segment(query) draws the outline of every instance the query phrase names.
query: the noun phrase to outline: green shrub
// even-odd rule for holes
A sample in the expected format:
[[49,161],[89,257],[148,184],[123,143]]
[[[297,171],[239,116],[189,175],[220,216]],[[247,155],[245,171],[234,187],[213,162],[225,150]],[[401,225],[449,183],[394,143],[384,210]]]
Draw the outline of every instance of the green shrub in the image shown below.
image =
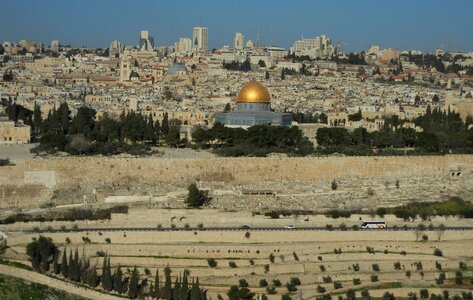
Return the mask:
[[280,280],[278,279],[274,279],[273,281],[273,285],[276,287],[278,287],[282,286],[282,284]]
[[244,288],[248,287],[249,286],[247,281],[244,279],[240,279],[239,282],[239,287]]
[[332,279],[331,276],[323,276],[323,282],[326,283],[332,283]]
[[424,288],[425,289],[421,289],[420,292],[420,296],[422,299],[426,299],[429,298],[429,294],[428,290]]
[[260,287],[266,287],[268,286],[268,282],[264,279],[260,279],[259,284]]
[[378,264],[372,264],[372,270],[376,272],[379,272],[380,270],[380,268]]
[[214,258],[211,258],[207,259],[207,260],[209,267],[213,268],[217,267],[217,262]]
[[290,292],[298,291],[297,290],[297,289],[296,285],[292,284],[294,283],[288,282],[287,281],[286,286],[287,290]]
[[299,278],[297,277],[291,277],[290,282],[292,284],[296,286],[301,285],[301,282]]
[[273,295],[277,293],[275,286],[268,286],[266,287],[266,291],[269,295]]
[[441,256],[439,257],[443,256],[443,254],[441,250],[437,248],[435,248],[434,251],[434,255],[437,256]]

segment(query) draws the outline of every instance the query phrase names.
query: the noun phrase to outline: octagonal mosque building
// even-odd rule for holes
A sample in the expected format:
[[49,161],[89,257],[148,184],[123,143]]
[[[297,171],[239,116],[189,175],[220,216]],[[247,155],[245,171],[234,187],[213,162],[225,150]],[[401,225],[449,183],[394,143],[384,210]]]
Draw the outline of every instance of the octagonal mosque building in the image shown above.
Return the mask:
[[268,125],[291,126],[292,120],[291,114],[275,112],[271,111],[271,98],[268,89],[258,82],[253,80],[242,87],[237,96],[237,100],[236,111],[216,113],[215,117],[215,121],[223,124],[228,127],[248,127],[256,125]]

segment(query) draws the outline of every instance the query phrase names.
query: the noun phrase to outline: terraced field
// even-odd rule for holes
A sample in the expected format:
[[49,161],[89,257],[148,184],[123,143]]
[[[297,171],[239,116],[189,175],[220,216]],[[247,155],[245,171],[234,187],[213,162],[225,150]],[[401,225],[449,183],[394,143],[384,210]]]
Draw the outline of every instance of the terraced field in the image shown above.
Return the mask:
[[[167,266],[171,267],[174,277],[189,269],[191,276],[198,276],[201,284],[207,288],[212,299],[218,294],[225,295],[230,285],[238,285],[241,279],[246,279],[250,289],[258,294],[266,293],[266,287],[260,287],[260,280],[265,279],[269,286],[282,282],[282,287],[275,286],[276,293],[273,297],[288,293],[286,283],[297,277],[301,282],[291,294],[310,299],[322,294],[316,290],[319,285],[333,295],[344,293],[349,289],[354,289],[359,297],[362,288],[369,288],[371,296],[380,297],[387,291],[394,292],[397,297],[407,297],[409,292],[416,292],[419,297],[419,289],[426,288],[431,293],[440,293],[445,289],[449,289],[451,295],[473,289],[471,282],[473,261],[473,231],[446,231],[438,242],[437,232],[426,230],[423,234],[429,236],[426,242],[416,241],[415,231],[308,231],[286,230],[264,231],[210,231],[206,230],[172,231],[123,231],[103,232],[90,230],[81,232],[64,232],[42,233],[51,237],[61,250],[78,249],[91,259],[92,264],[102,265],[102,254],[107,253],[111,258],[112,267],[120,265],[126,270],[138,266],[142,277],[153,281],[156,269],[162,270]],[[6,255],[11,259],[26,263],[25,246],[38,233],[10,232],[8,236],[9,249]],[[467,269],[462,271],[464,284],[458,286],[454,281],[460,262],[466,263]],[[445,272],[446,279],[443,285],[437,285],[436,280],[441,272]],[[216,267],[209,267],[208,259],[216,259]],[[434,249],[441,249],[442,256],[434,255]],[[334,282],[341,283],[336,289]],[[144,275],[149,270],[150,276]]]

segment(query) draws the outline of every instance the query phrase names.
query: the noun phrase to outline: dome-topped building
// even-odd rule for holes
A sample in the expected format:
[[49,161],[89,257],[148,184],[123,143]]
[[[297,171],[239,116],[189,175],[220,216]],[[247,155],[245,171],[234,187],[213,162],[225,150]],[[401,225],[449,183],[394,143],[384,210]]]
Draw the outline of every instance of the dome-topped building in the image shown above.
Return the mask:
[[269,92],[266,87],[254,80],[253,80],[243,86],[239,92],[237,96],[237,102],[254,103],[270,103],[270,96]]
[[166,72],[166,74],[171,75],[184,75],[188,73],[188,69],[183,65],[178,63],[174,63]]
[[292,116],[287,113],[279,113],[271,111],[271,98],[268,89],[258,82],[253,80],[243,86],[240,90],[237,96],[237,110],[233,112],[216,113],[216,122],[219,122],[229,127],[248,127],[256,125],[277,125],[290,126],[292,122]]

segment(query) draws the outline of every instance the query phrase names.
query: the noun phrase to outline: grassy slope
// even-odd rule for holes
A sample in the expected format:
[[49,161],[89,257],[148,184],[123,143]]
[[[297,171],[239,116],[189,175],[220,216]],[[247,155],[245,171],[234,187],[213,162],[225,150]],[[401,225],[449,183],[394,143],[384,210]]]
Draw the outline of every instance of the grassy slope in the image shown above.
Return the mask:
[[0,274],[0,299],[7,300],[30,299],[61,300],[65,299],[72,300],[83,300],[87,298],[84,298],[69,294],[65,292],[57,290],[41,284],[28,282],[21,279]]

